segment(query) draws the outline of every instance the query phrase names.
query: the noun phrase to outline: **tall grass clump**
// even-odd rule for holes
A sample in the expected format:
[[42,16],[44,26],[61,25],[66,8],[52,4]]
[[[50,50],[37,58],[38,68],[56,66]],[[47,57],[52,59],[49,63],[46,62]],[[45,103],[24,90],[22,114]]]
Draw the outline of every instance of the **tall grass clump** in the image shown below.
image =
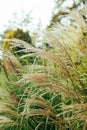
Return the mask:
[[[52,29],[47,30],[44,37],[44,41],[49,45],[51,49],[43,50],[33,47],[27,43],[20,40],[14,39],[9,39],[5,41],[7,41],[15,46],[22,46],[24,49],[20,51],[27,51],[27,53],[19,58],[24,58],[32,54],[36,57],[32,65],[21,65],[14,55],[8,51],[3,50],[2,70],[0,76],[0,129],[5,130],[87,130],[87,54],[86,49],[87,51],[86,44],[86,36],[83,35],[87,30],[87,23],[83,20],[82,16],[79,12],[74,10],[73,12],[68,15],[73,19],[75,24],[71,25],[67,27],[62,25],[58,23],[51,28]],[[37,61],[38,58],[42,59],[41,65]],[[76,19],[78,15],[78,20]]]

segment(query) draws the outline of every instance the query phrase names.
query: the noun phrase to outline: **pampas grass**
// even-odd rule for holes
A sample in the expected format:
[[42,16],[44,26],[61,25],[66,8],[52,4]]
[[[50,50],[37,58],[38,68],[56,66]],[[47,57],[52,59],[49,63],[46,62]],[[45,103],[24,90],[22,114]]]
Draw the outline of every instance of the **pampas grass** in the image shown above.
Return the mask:
[[[1,79],[0,84],[0,129],[5,130],[10,130],[8,129],[17,130],[83,130],[87,129],[87,104],[86,106],[87,100],[87,87],[86,89],[87,83],[87,55],[83,51],[81,46],[81,42],[84,38],[83,33],[84,27],[86,27],[86,23],[85,23],[79,13],[79,12],[75,11],[75,16],[79,15],[78,18],[81,18],[79,22],[76,19],[77,28],[74,26],[65,27],[59,23],[55,25],[45,33],[44,41],[48,43],[51,48],[52,49],[46,50],[32,47],[32,46],[25,42],[15,39],[7,39],[5,40],[14,44],[12,45],[18,46],[22,46],[24,50],[20,50],[28,53],[20,57],[22,59],[26,57],[31,53],[42,60],[41,64],[35,61],[32,65],[21,65],[20,61],[12,54],[8,51],[3,51],[3,61],[2,70],[0,76]],[[69,15],[73,17],[73,12]],[[74,21],[76,18],[74,16]]]

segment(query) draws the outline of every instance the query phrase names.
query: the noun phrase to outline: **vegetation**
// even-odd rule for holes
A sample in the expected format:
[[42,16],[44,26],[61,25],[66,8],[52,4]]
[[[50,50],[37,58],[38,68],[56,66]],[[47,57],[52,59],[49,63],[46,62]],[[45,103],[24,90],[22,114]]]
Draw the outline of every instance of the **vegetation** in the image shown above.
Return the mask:
[[[27,60],[29,61],[28,62],[32,63],[34,60],[35,56],[32,57],[32,56],[27,57],[27,59],[26,61],[26,59],[22,61],[22,59],[20,59],[20,55],[21,57],[22,55],[27,53],[27,49],[24,53],[24,47],[22,46],[19,47],[16,43],[16,45],[12,45],[14,44],[9,41],[11,40],[8,41],[10,42],[5,41],[3,43],[2,48],[5,49],[9,50],[10,52],[14,53],[15,56],[19,58],[20,62],[23,64],[27,64]],[[32,42],[32,40],[31,36],[30,36],[28,31],[24,32],[22,29],[18,29],[16,30],[11,30],[7,31],[7,32],[4,37],[6,39],[11,39],[13,38],[22,40],[28,43],[33,45],[34,46]]]
[[[62,20],[63,22],[65,20],[68,24],[68,19],[72,22],[74,21],[70,20],[70,17],[68,15],[69,12],[67,11],[72,11],[73,13],[73,10],[80,10],[80,12],[83,7],[85,7],[86,9],[87,1],[85,0],[71,0],[71,5],[70,2],[68,0],[54,0],[56,4],[55,3],[55,7],[53,11],[53,15],[51,19],[50,23],[48,27],[52,27],[52,25],[58,22],[62,23],[63,24]],[[84,11],[84,14],[83,11],[79,13],[81,13],[82,14],[84,19],[86,19],[87,17]],[[67,3],[69,2],[69,4]]]
[[[36,57],[33,64],[26,65],[21,64],[19,60],[10,51],[5,48],[3,50],[3,59],[2,68],[0,76],[0,129],[5,130],[87,130],[87,49],[86,44],[87,38],[86,34],[87,30],[87,24],[81,14],[76,10],[72,10],[74,11],[68,13],[74,22],[68,26],[65,26],[59,23],[54,24],[51,28],[46,31],[44,38],[44,42],[49,44],[50,48],[46,50],[37,48],[26,42],[20,40],[14,39],[7,39],[5,43],[10,43],[14,46],[23,47],[25,52],[27,48],[27,53],[20,57],[24,60],[27,56],[31,55]],[[37,62],[38,57],[41,57],[42,62]],[[76,19],[78,15],[78,20]]]
[[[23,32],[23,30],[21,29],[17,29],[16,31],[12,30],[9,30],[5,35],[5,39],[9,39],[16,38],[24,41],[29,43],[30,45],[32,42],[31,38],[28,32]],[[3,44],[3,48],[6,48],[11,51],[11,50],[15,51],[14,47],[13,49],[14,45],[13,47],[9,42],[9,44],[5,41]],[[21,48],[20,49],[16,47],[16,51],[20,50]]]

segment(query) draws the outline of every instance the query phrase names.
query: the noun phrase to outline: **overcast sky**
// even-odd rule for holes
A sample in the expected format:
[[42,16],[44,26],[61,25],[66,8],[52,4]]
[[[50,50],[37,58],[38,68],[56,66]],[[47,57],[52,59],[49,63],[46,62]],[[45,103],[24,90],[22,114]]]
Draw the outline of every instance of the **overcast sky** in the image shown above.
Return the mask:
[[[37,24],[40,19],[43,26],[46,26],[48,24],[50,19],[52,15],[52,11],[55,6],[54,0],[1,0],[0,3],[0,32],[2,32],[4,28],[2,27],[5,25],[7,25],[9,19],[10,20],[11,20],[14,12],[16,12],[18,14],[22,11],[27,12],[25,13],[32,11],[31,16],[33,19],[34,24],[38,25]],[[64,5],[65,7],[67,2],[68,6],[70,3],[70,6],[73,0],[65,0],[65,5]]]
[[12,16],[13,13],[15,12],[19,13],[19,12],[23,11],[27,12],[32,11],[31,16],[32,16],[34,20],[33,21],[37,24],[39,19],[41,19],[42,25],[46,26],[47,25],[50,18],[51,18],[52,12],[51,12],[54,7],[54,0],[2,0],[0,4],[0,33],[2,29],[3,31],[3,25],[6,25],[8,22],[8,20],[11,20]]

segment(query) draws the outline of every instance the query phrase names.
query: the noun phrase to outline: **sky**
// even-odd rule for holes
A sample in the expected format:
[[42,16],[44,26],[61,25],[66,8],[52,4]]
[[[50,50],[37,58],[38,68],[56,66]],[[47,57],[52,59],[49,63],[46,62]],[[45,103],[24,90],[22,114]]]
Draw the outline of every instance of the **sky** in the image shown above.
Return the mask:
[[34,24],[37,24],[40,19],[41,21],[41,22],[44,27],[48,24],[50,19],[52,15],[52,10],[54,7],[54,0],[2,0],[0,4],[0,33],[3,29],[3,26],[7,24],[9,19],[10,21],[14,12],[19,13],[22,11],[27,12],[33,11],[31,12],[31,16],[33,19]]
[[[0,33],[3,32],[4,28],[4,25],[7,25],[9,20],[11,20],[13,18],[13,14],[16,12],[18,14],[23,11],[26,13],[31,12],[31,16],[33,20],[31,21],[33,26],[33,24],[37,25],[40,19],[41,21],[41,23],[43,28],[47,26],[48,25],[52,15],[52,11],[55,6],[55,2],[54,1],[56,0],[1,0],[0,5]],[[69,6],[70,3],[70,6],[73,0],[65,0],[65,1],[64,5],[65,7],[67,2]]]

